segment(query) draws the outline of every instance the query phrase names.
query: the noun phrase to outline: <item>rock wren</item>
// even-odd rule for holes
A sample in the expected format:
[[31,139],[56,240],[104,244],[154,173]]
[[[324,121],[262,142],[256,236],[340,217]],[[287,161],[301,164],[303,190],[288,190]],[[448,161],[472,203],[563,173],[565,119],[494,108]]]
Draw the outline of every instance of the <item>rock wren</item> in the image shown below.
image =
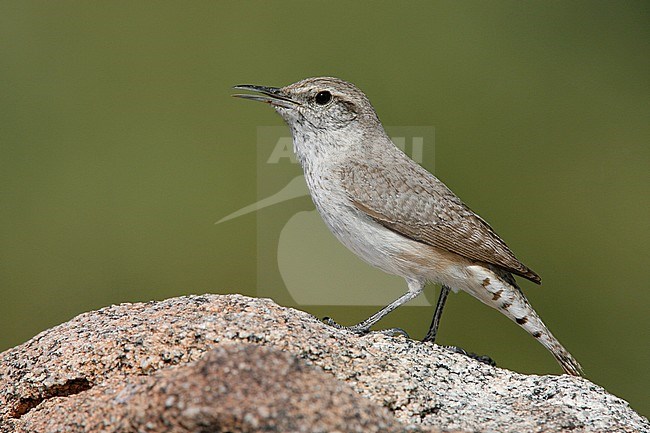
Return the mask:
[[397,148],[387,135],[374,109],[365,94],[352,84],[336,78],[323,77],[306,79],[282,88],[240,84],[234,88],[253,91],[258,94],[237,94],[232,96],[268,103],[280,114],[289,126],[293,139],[295,153],[304,171],[305,179],[315,206],[330,231],[349,249],[368,263],[388,273],[404,277],[409,291],[358,325],[343,328],[363,335],[385,315],[419,295],[427,282],[441,284],[442,288],[429,331],[423,341],[434,341],[445,301],[450,290],[463,290],[487,305],[496,309],[521,326],[551,352],[566,373],[581,376],[581,366],[549,331],[516,283],[513,274],[540,284],[541,278],[517,259],[505,243],[485,221],[471,210],[443,183]]

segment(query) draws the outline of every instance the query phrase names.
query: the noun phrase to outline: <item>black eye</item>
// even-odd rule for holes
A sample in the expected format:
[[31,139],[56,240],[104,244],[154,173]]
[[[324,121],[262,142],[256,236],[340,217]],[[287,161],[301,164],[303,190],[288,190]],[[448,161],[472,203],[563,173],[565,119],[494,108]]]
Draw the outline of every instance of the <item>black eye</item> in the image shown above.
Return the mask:
[[329,103],[331,101],[332,97],[331,93],[328,91],[321,91],[319,92],[318,92],[315,98],[316,103],[319,105],[325,105]]

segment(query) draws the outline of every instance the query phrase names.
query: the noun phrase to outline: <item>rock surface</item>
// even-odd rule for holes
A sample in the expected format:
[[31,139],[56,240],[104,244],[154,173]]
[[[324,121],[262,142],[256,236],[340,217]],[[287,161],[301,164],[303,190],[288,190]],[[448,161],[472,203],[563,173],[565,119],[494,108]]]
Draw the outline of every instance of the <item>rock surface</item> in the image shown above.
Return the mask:
[[311,432],[475,431],[480,432],[650,432],[648,420],[634,412],[627,403],[585,379],[568,376],[527,376],[482,364],[439,347],[398,337],[375,334],[361,338],[328,326],[304,312],[278,306],[270,300],[233,295],[208,295],[183,297],[143,304],[122,304],[87,313],[40,334],[25,343],[0,354],[0,432],[252,432],[256,431]]
[[276,349],[246,344],[232,343],[210,351],[198,362],[163,370],[157,374],[145,376],[114,377],[86,391],[63,398],[50,399],[23,415],[12,427],[18,432],[97,432],[101,431],[124,432],[254,432],[258,431],[291,432],[401,432],[405,429],[387,410],[357,395],[353,389],[322,371],[289,354]]

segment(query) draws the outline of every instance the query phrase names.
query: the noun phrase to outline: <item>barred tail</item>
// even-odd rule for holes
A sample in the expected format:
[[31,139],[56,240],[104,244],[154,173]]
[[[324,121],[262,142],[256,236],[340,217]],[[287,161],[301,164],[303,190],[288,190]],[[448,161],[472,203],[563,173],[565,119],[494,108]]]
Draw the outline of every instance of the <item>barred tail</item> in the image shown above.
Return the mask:
[[498,278],[493,274],[482,279],[482,290],[477,290],[478,293],[470,293],[484,303],[498,310],[519,325],[551,352],[556,360],[567,374],[578,376],[583,376],[582,367],[552,334],[532,307],[521,290],[517,285],[512,276],[502,271],[493,269],[498,274]]

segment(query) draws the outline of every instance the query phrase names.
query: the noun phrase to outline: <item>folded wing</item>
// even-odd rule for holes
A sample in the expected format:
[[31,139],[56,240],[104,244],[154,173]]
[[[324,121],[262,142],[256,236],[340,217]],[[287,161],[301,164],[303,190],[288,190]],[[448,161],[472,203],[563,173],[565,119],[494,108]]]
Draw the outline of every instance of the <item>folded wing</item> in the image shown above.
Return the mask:
[[447,187],[430,173],[405,156],[398,155],[393,157],[402,159],[400,163],[383,165],[364,162],[347,161],[344,168],[340,170],[343,185],[354,206],[380,224],[410,239],[447,250],[473,260],[491,264],[540,284],[541,280],[538,275],[519,261],[505,243],[486,222],[473,212]]

